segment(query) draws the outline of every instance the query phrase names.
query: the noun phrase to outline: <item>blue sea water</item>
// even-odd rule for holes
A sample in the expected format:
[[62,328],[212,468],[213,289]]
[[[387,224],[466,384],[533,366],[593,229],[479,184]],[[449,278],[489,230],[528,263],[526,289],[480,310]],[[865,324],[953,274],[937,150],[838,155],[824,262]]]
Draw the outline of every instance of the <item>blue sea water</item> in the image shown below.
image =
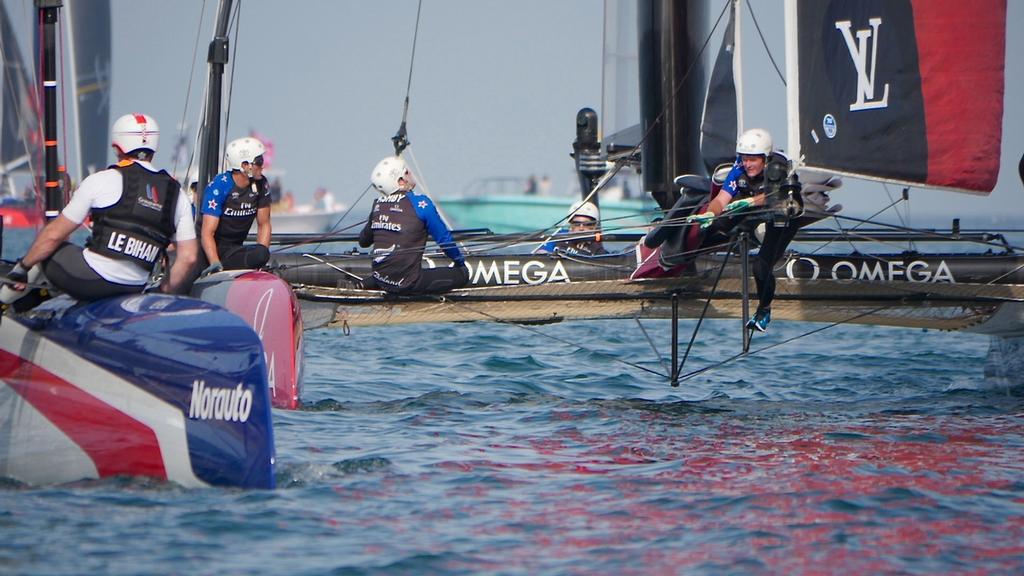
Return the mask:
[[[482,323],[356,328],[349,337],[334,329],[307,332],[304,408],[274,413],[279,487],[273,491],[193,489],[146,481],[120,479],[41,488],[0,486],[0,574],[794,574],[1021,574],[1024,561],[1024,388],[989,386],[982,377],[988,339],[970,334],[841,325],[724,365],[671,387],[664,378],[627,363],[660,373],[665,370],[634,321],[608,320],[534,327]],[[717,363],[736,353],[740,336],[738,321],[706,321],[683,372]],[[753,341],[752,351],[808,333],[821,325],[779,322]],[[669,354],[668,321],[643,322],[664,358]],[[683,322],[684,338],[695,323]]]

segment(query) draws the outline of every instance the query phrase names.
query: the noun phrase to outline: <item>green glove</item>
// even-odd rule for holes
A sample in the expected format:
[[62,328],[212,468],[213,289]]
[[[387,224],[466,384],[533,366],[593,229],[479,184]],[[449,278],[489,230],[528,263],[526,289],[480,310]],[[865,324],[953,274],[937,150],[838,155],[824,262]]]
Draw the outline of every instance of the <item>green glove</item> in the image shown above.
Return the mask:
[[752,206],[754,202],[752,198],[746,198],[734,201],[726,205],[725,210],[726,212],[730,212],[744,210]]
[[700,214],[691,215],[686,218],[686,222],[689,224],[697,223],[702,230],[710,226],[714,220],[715,216],[713,212],[708,211]]

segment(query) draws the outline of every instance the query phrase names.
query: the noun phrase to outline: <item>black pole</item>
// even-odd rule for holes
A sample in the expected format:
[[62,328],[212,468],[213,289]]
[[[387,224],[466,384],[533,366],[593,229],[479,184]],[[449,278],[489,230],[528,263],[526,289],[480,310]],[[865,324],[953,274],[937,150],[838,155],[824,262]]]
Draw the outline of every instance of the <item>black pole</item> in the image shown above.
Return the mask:
[[706,1],[668,0],[641,0],[638,5],[638,43],[641,121],[640,128],[646,136],[641,153],[643,188],[651,194],[664,210],[671,208],[680,193],[672,181],[680,174],[703,174],[705,170],[700,152],[701,119],[706,81],[706,64],[698,56],[708,30]]
[[198,193],[201,194],[203,189],[216,175],[219,169],[220,126],[223,75],[225,66],[228,61],[229,48],[228,29],[232,0],[220,0],[214,37],[209,46],[208,57],[209,69],[208,96],[200,141],[200,157]]
[[49,220],[58,217],[63,201],[58,154],[58,139],[56,109],[57,103],[56,52],[55,31],[62,0],[35,0],[43,27],[43,44],[41,56],[43,108],[44,112],[43,124],[44,150],[45,217]]
[[751,330],[746,329],[749,317],[749,235],[745,232],[740,232],[739,243],[741,254],[742,310],[743,353],[748,353],[751,341]]
[[[597,112],[590,108],[583,108],[577,113],[576,122],[576,139],[573,144],[573,154],[581,188],[581,198],[586,198],[595,187],[606,171],[605,161],[601,155],[601,144],[598,138],[599,129]],[[599,206],[598,194],[594,194],[590,201]]]
[[671,386],[675,387],[679,386],[679,377],[680,367],[678,363],[678,316],[679,296],[678,292],[673,292],[671,301],[672,311],[672,363]]

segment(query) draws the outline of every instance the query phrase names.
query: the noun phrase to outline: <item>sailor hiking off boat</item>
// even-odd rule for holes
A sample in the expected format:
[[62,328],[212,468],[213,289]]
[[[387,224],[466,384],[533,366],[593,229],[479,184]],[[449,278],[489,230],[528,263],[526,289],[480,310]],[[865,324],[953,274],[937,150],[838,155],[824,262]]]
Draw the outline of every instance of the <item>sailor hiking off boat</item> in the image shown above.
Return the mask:
[[[271,237],[271,197],[267,181],[262,172],[264,161],[265,146],[257,138],[245,137],[234,140],[227,145],[225,155],[227,170],[217,176],[205,188],[201,208],[200,234],[202,250],[197,268],[203,276],[223,270],[246,269],[257,269],[266,265],[270,258],[269,248]],[[257,244],[243,245],[254,221],[257,225]]]
[[[158,148],[159,128],[155,120],[147,114],[126,114],[113,123],[111,141],[119,163],[84,179],[63,211],[42,230],[25,255],[7,276],[15,282],[5,287],[3,300],[10,303],[22,296],[36,265],[54,287],[77,299],[90,301],[110,296],[142,292],[152,272],[172,242],[176,244],[177,256],[161,287],[164,292],[179,293],[184,290],[198,251],[191,206],[176,180],[165,171],[154,167],[150,162]],[[67,242],[68,237],[89,217],[93,220],[92,235],[84,248]]]
[[[362,288],[379,289],[395,295],[436,294],[465,286],[469,279],[469,270],[465,263],[465,257],[453,238],[449,227],[439,213],[431,198],[414,190],[417,183],[403,160],[397,156],[389,156],[378,163],[371,173],[371,184],[382,195],[375,199],[365,226],[359,235],[359,245],[364,248],[372,246],[372,275],[362,280]],[[443,252],[454,262],[454,267],[421,268],[428,232]]]
[[[766,207],[769,192],[766,177],[766,168],[771,162],[784,167],[789,173],[790,161],[782,154],[774,150],[771,136],[767,130],[755,128],[744,132],[737,141],[737,158],[718,190],[704,212],[690,216],[687,220],[707,229],[704,244],[728,239],[728,235],[744,220],[744,212],[753,207]],[[776,282],[773,272],[774,267],[796,234],[798,227],[796,219],[787,219],[783,222],[767,224],[764,228],[764,235],[754,265],[754,275],[757,288],[758,306],[754,316],[746,326],[764,333],[771,319],[771,303],[774,298]]]

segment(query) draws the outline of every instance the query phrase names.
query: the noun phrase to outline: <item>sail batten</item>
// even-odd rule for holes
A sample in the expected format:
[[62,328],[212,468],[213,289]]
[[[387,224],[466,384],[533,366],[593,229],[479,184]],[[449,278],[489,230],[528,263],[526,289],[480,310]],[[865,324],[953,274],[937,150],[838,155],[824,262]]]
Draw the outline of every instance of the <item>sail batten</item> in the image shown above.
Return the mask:
[[25,64],[18,46],[10,18],[4,5],[0,2],[0,54],[3,64],[0,92],[2,103],[2,110],[0,118],[0,172],[5,174],[20,168],[29,163],[31,156],[30,151],[38,148],[41,142],[39,131],[39,122],[32,85],[29,80],[31,71]]
[[1005,57],[1005,0],[868,0],[861,2],[798,0],[786,6],[795,13],[796,39],[795,81],[789,83],[790,120],[793,124],[790,147],[806,168],[907,185],[984,194],[993,190],[998,175],[1002,125]]
[[87,9],[78,10],[71,2],[67,6],[71,52],[74,93],[73,105],[76,122],[73,126],[78,154],[79,179],[107,167],[109,150],[109,116],[111,69],[111,16],[109,0],[94,0],[88,4]]

